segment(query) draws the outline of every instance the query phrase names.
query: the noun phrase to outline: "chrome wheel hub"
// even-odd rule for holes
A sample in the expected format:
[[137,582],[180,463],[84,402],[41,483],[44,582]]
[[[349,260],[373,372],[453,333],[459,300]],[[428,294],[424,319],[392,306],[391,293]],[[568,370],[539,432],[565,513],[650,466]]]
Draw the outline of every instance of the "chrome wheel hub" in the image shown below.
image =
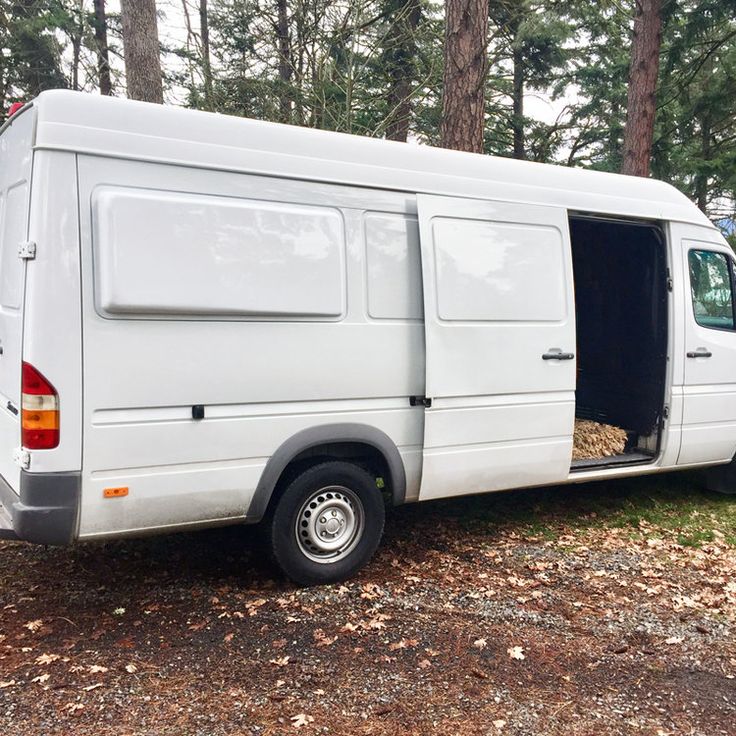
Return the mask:
[[350,489],[340,486],[328,486],[313,493],[302,506],[297,516],[295,530],[296,538],[302,552],[311,560],[321,563],[335,562],[347,556],[356,546],[362,535],[364,523],[362,505],[358,497]]

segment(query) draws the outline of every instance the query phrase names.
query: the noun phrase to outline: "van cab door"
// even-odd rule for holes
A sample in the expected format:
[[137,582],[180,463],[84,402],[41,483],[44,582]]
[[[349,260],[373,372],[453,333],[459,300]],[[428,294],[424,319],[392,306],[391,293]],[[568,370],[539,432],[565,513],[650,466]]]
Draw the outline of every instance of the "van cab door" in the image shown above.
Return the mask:
[[423,274],[426,345],[426,403],[421,499],[553,483],[565,480],[570,471],[575,408],[575,321],[572,265],[567,213],[562,208],[502,202],[417,195]]
[[736,265],[733,252],[727,245],[693,237],[681,240],[685,288],[684,341],[684,368],[682,430],[678,465],[731,460],[736,450],[736,302],[734,286],[736,275]]

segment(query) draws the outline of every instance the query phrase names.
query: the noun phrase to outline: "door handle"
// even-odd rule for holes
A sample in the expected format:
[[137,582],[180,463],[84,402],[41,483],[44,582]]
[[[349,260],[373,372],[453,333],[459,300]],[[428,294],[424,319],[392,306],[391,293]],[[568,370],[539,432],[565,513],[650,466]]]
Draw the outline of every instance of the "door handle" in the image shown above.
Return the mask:
[[547,352],[542,355],[542,360],[571,360],[575,357],[574,353],[558,352]]
[[688,358],[707,358],[712,357],[712,352],[704,349],[699,349],[696,351],[686,353]]

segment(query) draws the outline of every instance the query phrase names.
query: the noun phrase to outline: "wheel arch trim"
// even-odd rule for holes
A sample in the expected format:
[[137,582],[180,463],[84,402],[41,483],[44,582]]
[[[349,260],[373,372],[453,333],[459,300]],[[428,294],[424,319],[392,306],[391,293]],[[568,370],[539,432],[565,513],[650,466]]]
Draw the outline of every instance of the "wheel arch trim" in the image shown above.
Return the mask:
[[383,431],[373,426],[355,423],[340,423],[315,426],[299,431],[280,445],[267,462],[247,511],[246,522],[253,523],[261,520],[265,514],[272,495],[284,471],[297,456],[306,451],[323,445],[355,443],[369,445],[381,454],[388,469],[390,486],[394,505],[399,505],[404,502],[406,493],[406,474],[404,465],[399,452],[393,440]]

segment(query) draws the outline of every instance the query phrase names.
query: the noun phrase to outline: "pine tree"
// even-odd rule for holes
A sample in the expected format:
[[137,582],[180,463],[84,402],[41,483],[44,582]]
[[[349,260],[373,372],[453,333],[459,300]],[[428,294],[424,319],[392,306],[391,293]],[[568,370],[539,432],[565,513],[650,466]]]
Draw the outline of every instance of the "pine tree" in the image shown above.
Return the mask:
[[128,96],[133,99],[163,104],[163,87],[155,0],[121,0],[121,8],[126,77]]
[[487,69],[488,17],[488,0],[447,0],[446,6],[443,94],[441,129],[442,147],[474,152],[483,152],[484,108],[484,91]]
[[660,54],[662,39],[662,0],[636,0],[636,10],[633,31],[627,107],[627,119],[624,133],[622,173],[632,175],[645,177],[649,175],[653,142],[656,108],[656,96]]

